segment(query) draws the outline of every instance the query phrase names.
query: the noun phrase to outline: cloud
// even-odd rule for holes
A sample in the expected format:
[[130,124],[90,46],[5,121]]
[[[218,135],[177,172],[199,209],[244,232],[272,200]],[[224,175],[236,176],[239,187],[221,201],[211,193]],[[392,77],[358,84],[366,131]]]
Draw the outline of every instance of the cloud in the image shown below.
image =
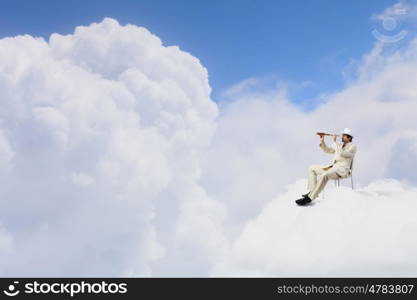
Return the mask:
[[2,185],[0,196],[3,208],[0,217],[3,225],[0,240],[5,249],[10,247],[9,259],[1,261],[0,274],[7,276],[146,276],[168,273],[170,268],[196,275],[203,274],[225,242],[221,228],[225,213],[223,205],[208,196],[198,184],[201,169],[199,161],[203,149],[207,146],[216,127],[217,106],[210,98],[211,89],[208,83],[207,72],[198,59],[174,46],[164,46],[159,38],[144,28],[129,24],[123,26],[111,18],[104,18],[101,22],[77,27],[73,34],[63,35],[54,32],[48,39],[22,35],[0,39],[0,89],[3,101],[0,110],[0,174]]
[[[371,19],[375,20],[382,21],[388,18],[392,17],[396,19],[406,19],[413,18],[417,15],[413,14],[415,13],[415,8],[413,4],[417,3],[414,1],[409,1],[401,0],[396,3],[395,4],[384,9],[385,10],[381,13],[372,14]],[[410,2],[414,2],[415,3],[410,3]]]
[[[346,126],[354,130],[354,143],[359,147],[354,163],[353,181],[359,191],[345,195],[336,191],[321,203],[353,198],[352,202],[343,202],[347,209],[364,198],[360,191],[367,191],[369,186],[383,189],[384,179],[397,180],[397,184],[404,184],[400,191],[415,200],[414,190],[409,190],[408,185],[415,187],[417,183],[415,173],[417,120],[414,115],[417,110],[417,96],[415,88],[417,84],[417,39],[412,39],[405,45],[394,50],[387,45],[376,41],[374,48],[357,62],[352,76],[343,89],[324,95],[322,101],[306,113],[288,99],[282,87],[262,93],[241,89],[232,100],[219,103],[221,111],[217,130],[202,162],[204,169],[201,182],[211,197],[224,203],[229,213],[225,228],[227,236],[234,242],[229,255],[216,265],[212,275],[238,276],[294,274],[301,275],[336,274],[343,275],[372,273],[376,275],[389,274],[391,267],[396,268],[391,274],[417,274],[415,265],[408,267],[400,260],[408,257],[399,255],[391,265],[383,257],[383,249],[372,263],[367,264],[365,259],[374,260],[369,251],[362,256],[364,270],[351,269],[332,260],[320,267],[316,263],[297,264],[297,258],[306,263],[309,257],[301,258],[297,243],[291,243],[292,236],[283,233],[290,225],[298,228],[293,232],[295,240],[301,236],[303,228],[314,226],[318,235],[327,224],[326,219],[314,218],[314,225],[294,218],[293,201],[307,191],[307,184],[299,178],[306,178],[309,165],[330,163],[331,158],[318,147],[317,131],[340,133]],[[381,205],[380,215],[363,226],[374,226],[370,223],[390,217],[391,205],[399,206],[399,210],[413,209],[415,204],[395,201],[396,196],[393,192],[390,202],[380,201],[379,195],[367,196],[373,199],[359,208],[369,212],[376,205]],[[400,227],[395,227],[404,246],[403,251],[416,251],[414,245],[405,244],[407,238]],[[325,239],[316,239],[316,250],[328,254],[324,242],[322,250],[318,244]],[[289,265],[284,265],[287,259],[298,268],[291,271]],[[415,230],[416,224],[411,222],[411,217],[404,219],[410,221],[409,230]],[[280,228],[280,218],[287,222],[287,227]],[[356,233],[355,228],[346,234],[348,239]],[[346,218],[338,209],[335,217]],[[256,78],[251,78],[251,85],[257,83]],[[259,249],[275,252],[266,254]],[[377,271],[376,261],[382,266]],[[329,213],[323,207],[323,214]],[[260,226],[251,227],[254,222]],[[267,267],[275,262],[277,266]]]
[[296,207],[293,202],[307,183],[305,178],[287,186],[287,190],[265,205],[257,217],[247,222],[241,234],[234,241],[229,253],[220,259],[212,270],[211,276],[263,277],[340,277],[415,276],[417,269],[417,242],[414,237],[417,233],[417,223],[415,219],[415,213],[417,209],[417,188],[404,185],[394,179],[379,179],[362,188],[352,190],[348,187],[342,186],[338,188],[333,185],[326,187],[324,199],[320,197],[316,199],[313,206],[305,207]]
[[[416,262],[412,255],[417,249],[413,238],[417,228],[414,218],[417,179],[414,175],[417,139],[416,100],[417,40],[412,40],[404,47],[388,52],[380,42],[353,66],[352,76],[343,89],[322,96],[320,103],[310,111],[304,111],[288,99],[288,82],[267,76],[248,78],[223,92],[224,100],[216,103],[212,100],[207,71],[197,58],[175,46],[165,46],[160,39],[145,28],[130,24],[122,25],[112,18],[104,18],[101,22],[75,28],[74,33],[66,35],[52,34],[48,41],[28,34],[0,39],[0,91],[4,98],[0,111],[0,198],[3,209],[0,214],[0,243],[5,259],[0,260],[0,274],[7,276],[251,276],[319,275],[356,276],[362,275],[416,275]],[[332,159],[318,148],[317,131],[339,132],[346,127],[352,128],[358,149],[354,169],[355,190],[344,187],[335,190],[329,182],[325,197],[312,207],[297,207],[293,201],[306,191],[308,165],[328,162]],[[374,245],[380,246],[375,252],[370,247]]]
[[414,168],[415,147],[408,146],[416,143],[417,121],[414,114],[417,109],[417,94],[414,88],[417,84],[417,40],[412,40],[408,46],[388,55],[381,49],[382,45],[377,43],[374,49],[363,56],[357,70],[355,80],[349,81],[342,90],[327,94],[324,101],[308,112],[303,112],[285,96],[285,92],[278,88],[274,92],[268,91],[264,94],[240,93],[231,101],[219,103],[221,110],[221,116],[218,121],[218,129],[214,134],[212,143],[203,159],[204,172],[201,181],[203,185],[215,199],[219,200],[227,206],[234,224],[243,224],[257,215],[264,204],[281,192],[289,184],[296,181],[302,176],[307,177],[308,165],[329,163],[332,158],[322,152],[318,145],[317,131],[340,132],[346,127],[353,129],[355,142],[358,147],[358,153],[355,159],[355,169],[354,178],[358,186],[364,186],[379,178],[391,177],[417,184]]
[[95,179],[83,173],[72,173],[72,177],[73,181],[75,184],[84,185],[89,185],[93,183]]
[[9,167],[9,164],[15,155],[15,152],[13,151],[9,142],[3,131],[4,130],[0,130],[0,166],[3,170]]
[[399,0],[392,5],[387,7],[381,12],[372,14],[371,19],[377,21],[383,21],[389,18],[393,18],[397,21],[412,24],[417,21],[417,0]]

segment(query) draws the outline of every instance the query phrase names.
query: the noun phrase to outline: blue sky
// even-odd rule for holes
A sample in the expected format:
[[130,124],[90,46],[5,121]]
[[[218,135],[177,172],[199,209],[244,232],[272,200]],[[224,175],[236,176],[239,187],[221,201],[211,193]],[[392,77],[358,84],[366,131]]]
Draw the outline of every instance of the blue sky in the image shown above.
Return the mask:
[[[233,84],[250,77],[272,76],[291,83],[290,96],[292,101],[300,103],[316,97],[321,93],[327,93],[341,89],[344,83],[341,71],[353,59],[358,59],[371,48],[375,40],[370,31],[379,26],[370,20],[372,13],[378,13],[397,2],[392,0],[342,1],[323,0],[315,1],[251,1],[247,0],[205,1],[178,0],[166,1],[48,1],[3,1],[0,13],[0,37],[26,33],[47,38],[54,32],[64,34],[71,33],[75,26],[88,24],[101,21],[106,16],[116,18],[121,24],[132,23],[145,27],[160,37],[165,45],[175,45],[197,57],[208,70],[210,84],[213,89],[212,98],[216,101],[220,100],[222,91]],[[301,82],[311,82],[306,86],[300,89]]]

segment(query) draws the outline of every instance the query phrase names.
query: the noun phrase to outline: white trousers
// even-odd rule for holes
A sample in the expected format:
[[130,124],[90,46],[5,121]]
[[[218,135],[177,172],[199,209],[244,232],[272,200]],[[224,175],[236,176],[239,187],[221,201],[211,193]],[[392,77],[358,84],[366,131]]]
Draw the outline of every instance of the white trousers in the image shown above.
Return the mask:
[[309,165],[308,186],[308,190],[310,191],[308,195],[311,200],[313,200],[316,198],[326,185],[329,179],[336,179],[341,177],[336,173],[335,168],[331,167],[327,167],[326,169],[324,165]]

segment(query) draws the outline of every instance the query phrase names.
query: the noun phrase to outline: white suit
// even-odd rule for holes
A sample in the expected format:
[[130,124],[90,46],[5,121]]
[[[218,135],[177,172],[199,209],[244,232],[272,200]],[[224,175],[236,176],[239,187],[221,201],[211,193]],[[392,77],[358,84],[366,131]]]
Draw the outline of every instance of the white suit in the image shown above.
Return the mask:
[[[339,144],[335,142],[332,143],[332,148],[330,148],[323,142],[318,145],[323,149],[323,151],[330,154],[334,154],[333,163],[326,165],[312,165],[309,167],[308,190],[310,191],[308,195],[312,200],[315,199],[325,186],[327,183],[328,179],[344,178],[350,175],[352,169],[352,165],[353,159],[356,153],[357,149],[356,145],[351,142],[346,143],[343,147],[343,143]],[[317,178],[320,174],[321,176]]]

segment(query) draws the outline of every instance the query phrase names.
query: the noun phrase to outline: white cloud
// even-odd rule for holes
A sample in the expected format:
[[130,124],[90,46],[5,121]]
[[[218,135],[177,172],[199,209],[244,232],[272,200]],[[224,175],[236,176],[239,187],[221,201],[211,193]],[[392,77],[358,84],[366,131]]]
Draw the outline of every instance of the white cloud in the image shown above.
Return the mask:
[[[2,206],[8,208],[0,212],[0,243],[7,251],[7,259],[0,260],[0,274],[7,276],[235,276],[336,275],[416,275],[417,263],[412,255],[417,249],[413,236],[417,228],[414,218],[417,180],[414,174],[417,152],[416,93],[417,41],[412,41],[404,48],[388,54],[379,43],[357,63],[352,78],[343,90],[325,96],[325,101],[311,111],[305,112],[288,100],[286,82],[267,77],[248,79],[236,84],[222,95],[229,100],[216,104],[211,98],[207,71],[195,57],[176,46],[164,46],[159,38],[144,28],[129,24],[122,26],[115,19],[105,18],[102,22],[78,27],[69,35],[52,34],[48,41],[26,35],[0,39],[0,88],[4,102],[0,109],[0,197]],[[353,129],[358,150],[354,172],[356,190],[327,188],[325,198],[312,207],[297,207],[294,202],[307,188],[306,178],[309,164],[326,163],[332,158],[319,150],[316,131],[341,131],[345,126]],[[371,245],[380,246],[372,252]]]
[[371,277],[386,276],[415,276],[417,271],[417,241],[415,237],[417,233],[417,223],[415,216],[417,209],[417,188],[402,185],[399,181],[388,179],[375,180],[365,187],[354,190],[343,186],[338,188],[333,185],[326,187],[324,200],[320,197],[316,199],[313,206],[305,207],[296,207],[293,202],[307,183],[304,178],[288,186],[285,192],[276,197],[265,206],[257,217],[247,222],[243,231],[233,243],[229,253],[219,260],[213,268],[211,276],[224,276],[317,277],[350,277],[367,276]]
[[71,175],[71,177],[74,183],[79,185],[86,186],[91,184],[94,182],[94,178],[83,173],[79,173],[73,172]]
[[0,224],[0,261],[2,264],[6,262],[10,257],[13,252],[14,248],[14,243],[12,234],[5,229],[3,225],[4,224]]
[[[0,89],[3,96],[0,112],[0,160],[2,187],[0,194],[3,208],[0,219],[16,246],[9,259],[1,262],[0,274],[10,276],[95,276],[117,276],[123,274],[142,276],[167,273],[172,260],[179,266],[198,259],[199,265],[188,265],[187,272],[198,275],[203,274],[224,242],[221,225],[225,216],[223,205],[208,197],[197,182],[201,172],[199,162],[202,151],[208,144],[216,127],[217,106],[210,98],[211,89],[208,84],[207,71],[196,58],[174,46],[164,46],[159,38],[144,28],[133,25],[122,26],[115,19],[105,18],[102,22],[78,27],[69,35],[52,34],[48,41],[27,35],[0,39]],[[197,242],[189,237],[205,236]],[[3,245],[9,239],[1,235]],[[200,256],[205,251],[211,252],[206,256]],[[7,174],[6,165],[11,166]]]
[[[234,95],[233,101],[220,103],[221,115],[213,141],[203,160],[204,171],[201,181],[211,196],[225,204],[229,213],[225,228],[227,236],[233,241],[233,249],[214,267],[212,275],[233,276],[244,275],[315,275],[324,274],[344,276],[371,273],[378,275],[388,274],[397,275],[417,274],[415,260],[409,267],[405,263],[416,249],[414,244],[407,243],[408,238],[401,229],[404,223],[392,228],[399,234],[402,249],[398,249],[394,261],[383,258],[390,255],[382,247],[375,258],[370,252],[364,252],[356,259],[363,259],[363,270],[349,269],[349,265],[330,260],[326,264],[322,256],[301,256],[299,247],[307,245],[291,241],[303,237],[303,227],[310,234],[315,229],[314,237],[322,232],[325,237],[314,239],[315,250],[327,254],[328,232],[321,229],[327,226],[326,219],[313,216],[306,221],[295,220],[294,200],[307,191],[307,183],[299,178],[306,178],[309,165],[331,162],[331,158],[318,147],[317,131],[341,132],[346,126],[354,130],[354,143],[359,146],[354,165],[354,183],[359,190],[345,195],[339,192],[334,193],[313,209],[323,208],[323,216],[330,212],[326,208],[327,202],[352,198],[351,202],[335,203],[350,211],[354,208],[368,212],[380,204],[380,214],[369,219],[369,223],[363,222],[363,226],[373,226],[371,222],[383,222],[396,208],[400,216],[408,210],[415,212],[415,190],[404,187],[398,190],[398,197],[405,195],[411,199],[405,202],[395,201],[397,195],[393,192],[391,196],[392,202],[380,201],[379,195],[367,196],[373,200],[359,206],[364,196],[359,191],[368,191],[369,187],[384,189],[383,178],[395,179],[404,184],[417,185],[416,169],[417,99],[417,40],[413,39],[403,47],[392,49],[376,41],[375,47],[358,62],[354,75],[342,90],[325,95],[325,101],[309,112],[303,112],[288,100],[282,88],[277,88],[275,92],[253,93],[248,89]],[[415,231],[417,226],[410,215],[405,213],[403,221],[408,223],[407,230]],[[335,218],[346,220],[340,206],[335,206]],[[349,241],[359,229],[353,227],[351,233],[348,228],[344,231]],[[296,227],[292,236],[285,234],[285,228]],[[354,254],[346,261],[355,262]],[[287,186],[291,186],[290,192],[285,193]],[[251,83],[256,84],[256,78],[251,78]],[[260,158],[265,159],[266,163],[260,164]],[[350,249],[346,246],[334,250]],[[385,246],[384,240],[377,245]],[[287,224],[282,226],[281,219]]]
[[[352,128],[355,133],[354,141],[358,146],[358,153],[355,159],[355,169],[354,178],[359,186],[365,186],[375,179],[391,177],[417,184],[414,166],[416,135],[417,87],[417,40],[412,40],[407,48],[400,49],[391,55],[387,55],[381,50],[382,44],[376,44],[374,49],[363,57],[355,81],[350,81],[344,89],[326,96],[326,101],[310,112],[303,112],[295,105],[288,101],[281,89],[276,89],[275,94],[268,90],[266,94],[239,93],[232,101],[220,103],[221,117],[218,121],[218,129],[213,138],[213,142],[203,160],[204,171],[201,182],[212,197],[226,204],[232,218],[228,220],[231,224],[238,225],[235,234],[247,220],[256,216],[264,204],[281,192],[285,186],[297,180],[302,176],[306,177],[309,164],[329,163],[332,158],[322,152],[318,145],[317,131],[340,132],[346,127]],[[267,163],[259,164],[265,158]]]
[[381,13],[377,13],[372,15],[371,19],[382,21],[389,17],[393,17],[396,19],[404,19],[412,17],[415,17],[415,15],[410,15],[410,13],[414,13],[415,11],[415,7],[409,3],[411,2],[409,1],[401,0],[399,1],[393,5],[388,7]]
[[9,168],[9,164],[15,155],[15,153],[12,149],[10,144],[9,143],[8,139],[1,128],[0,129],[0,168],[5,170]]

